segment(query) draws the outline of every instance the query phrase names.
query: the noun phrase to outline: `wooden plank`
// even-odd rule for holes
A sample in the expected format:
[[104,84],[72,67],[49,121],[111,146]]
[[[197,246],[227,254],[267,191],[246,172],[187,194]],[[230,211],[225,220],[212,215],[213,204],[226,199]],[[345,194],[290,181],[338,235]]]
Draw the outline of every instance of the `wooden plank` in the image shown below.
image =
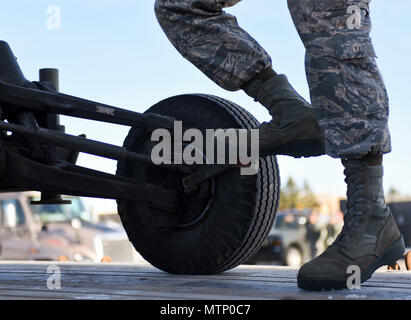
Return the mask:
[[[378,272],[358,290],[345,290],[318,292],[309,292],[299,289],[296,284],[297,270],[285,267],[265,266],[241,266],[224,274],[205,276],[193,276],[171,275],[147,265],[113,264],[85,264],[61,262],[44,262],[40,263],[26,262],[21,263],[13,262],[0,262],[0,299],[178,299],[215,299],[220,300],[285,299],[404,299],[411,300],[411,272],[400,271]],[[59,267],[61,271],[61,290],[48,290],[47,281],[51,274],[47,273],[47,269],[51,264]]]

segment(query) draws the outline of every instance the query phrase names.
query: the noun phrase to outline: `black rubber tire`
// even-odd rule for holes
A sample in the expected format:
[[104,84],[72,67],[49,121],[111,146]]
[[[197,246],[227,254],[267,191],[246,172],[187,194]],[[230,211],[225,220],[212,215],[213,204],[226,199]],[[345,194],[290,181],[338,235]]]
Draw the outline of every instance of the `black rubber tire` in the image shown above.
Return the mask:
[[[130,240],[138,252],[152,265],[166,272],[178,274],[214,274],[234,268],[258,251],[271,228],[277,211],[280,193],[280,183],[278,165],[275,157],[260,158],[260,169],[257,175],[243,177],[236,169],[225,172],[214,178],[214,194],[209,202],[206,217],[192,228],[184,229],[161,229],[153,227],[151,219],[154,210],[143,202],[118,201],[118,210],[121,220]],[[229,101],[213,96],[197,94],[191,94],[174,97],[164,100],[150,108],[147,112],[170,116],[183,121],[183,128],[196,128],[200,130],[222,128],[255,128],[259,122],[244,109]],[[118,162],[117,175],[148,181],[148,176],[147,165],[126,162]],[[149,152],[142,147],[149,138],[141,130],[132,128],[124,142],[124,147],[135,152]],[[159,170],[152,167],[148,170]]]

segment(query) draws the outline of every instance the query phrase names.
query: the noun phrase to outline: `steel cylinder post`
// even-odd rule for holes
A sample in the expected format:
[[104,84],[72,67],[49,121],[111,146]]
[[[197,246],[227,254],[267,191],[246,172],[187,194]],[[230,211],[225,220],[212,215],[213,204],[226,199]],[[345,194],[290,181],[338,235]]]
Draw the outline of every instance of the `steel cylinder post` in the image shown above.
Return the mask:
[[[59,89],[59,70],[55,68],[44,68],[39,70],[39,80],[42,82],[47,82],[51,84],[58,93]],[[42,192],[40,201],[31,201],[31,204],[71,204],[71,200],[63,200],[60,194]],[[48,129],[64,132],[64,126],[60,126],[60,117],[58,114],[50,113],[46,115],[46,124]],[[55,152],[58,152],[57,147]]]
[[39,70],[39,77],[40,81],[43,81],[51,83],[54,87],[56,91],[59,91],[59,70],[54,68],[44,68]]

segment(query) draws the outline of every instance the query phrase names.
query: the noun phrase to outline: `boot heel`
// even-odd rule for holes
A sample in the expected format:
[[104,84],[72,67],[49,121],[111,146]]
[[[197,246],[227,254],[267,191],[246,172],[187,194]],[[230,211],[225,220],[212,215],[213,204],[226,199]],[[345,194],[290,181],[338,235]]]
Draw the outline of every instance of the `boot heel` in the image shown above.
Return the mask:
[[403,257],[405,250],[405,246],[404,241],[402,235],[396,242],[386,249],[364,273],[362,273],[361,282],[367,281],[377,269],[383,266],[388,265],[392,265],[396,263],[400,259]]
[[389,265],[396,263],[396,261],[402,258],[405,252],[405,246],[404,241],[402,235],[395,243],[385,250],[383,254],[380,256],[379,261],[380,266]]

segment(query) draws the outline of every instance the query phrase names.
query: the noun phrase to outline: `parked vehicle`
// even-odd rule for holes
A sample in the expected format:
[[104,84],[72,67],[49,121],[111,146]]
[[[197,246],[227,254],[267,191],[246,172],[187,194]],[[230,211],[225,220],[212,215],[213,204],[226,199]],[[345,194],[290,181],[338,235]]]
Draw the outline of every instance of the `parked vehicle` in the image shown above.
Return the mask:
[[251,264],[272,263],[277,263],[288,266],[295,267],[299,267],[304,263],[312,259],[323,249],[322,242],[329,243],[327,225],[312,221],[312,217],[316,215],[312,210],[291,210],[277,213],[274,225],[259,251],[245,263]]
[[79,197],[67,197],[66,200],[71,200],[72,205],[54,204],[31,205],[31,201],[38,200],[39,194],[25,192],[23,193],[8,193],[0,194],[0,259],[5,260],[56,260],[61,256],[66,256],[68,260],[82,262],[98,262],[105,256],[109,256],[114,262],[141,262],[145,261],[134,250],[122,226],[117,224],[92,223],[90,214]]

